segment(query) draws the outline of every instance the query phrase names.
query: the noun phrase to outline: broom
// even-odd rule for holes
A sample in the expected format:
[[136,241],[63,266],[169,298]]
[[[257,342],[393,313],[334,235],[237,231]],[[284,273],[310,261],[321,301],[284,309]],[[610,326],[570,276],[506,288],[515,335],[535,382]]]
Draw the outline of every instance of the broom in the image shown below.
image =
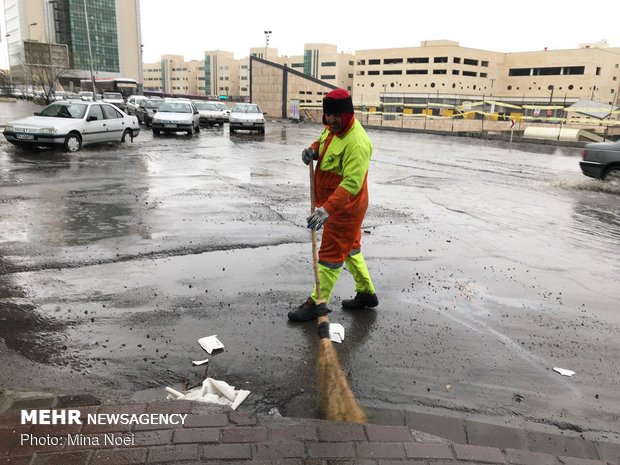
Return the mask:
[[[355,423],[366,423],[366,416],[355,398],[342,369],[333,343],[329,337],[329,320],[326,315],[318,316],[319,337],[319,350],[317,362],[317,379],[320,411],[327,420]],[[315,229],[311,229],[313,267],[317,300],[317,305],[326,305],[321,295],[318,265],[317,233]],[[309,165],[311,193],[311,214],[315,209],[314,163],[310,161]]]

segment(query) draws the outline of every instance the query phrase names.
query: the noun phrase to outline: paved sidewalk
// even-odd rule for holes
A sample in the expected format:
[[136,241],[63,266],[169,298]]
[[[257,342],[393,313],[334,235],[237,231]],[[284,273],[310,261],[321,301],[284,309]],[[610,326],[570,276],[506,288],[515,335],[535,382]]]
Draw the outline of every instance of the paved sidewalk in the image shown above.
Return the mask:
[[[406,426],[374,424],[358,425],[317,420],[246,414],[217,406],[181,401],[135,403],[120,405],[92,405],[97,401],[89,396],[65,396],[56,398],[27,398],[14,401],[0,417],[0,465],[55,465],[196,464],[212,463],[295,464],[345,464],[382,465],[401,463],[413,465],[478,464],[551,465],[620,465],[620,448],[603,449],[595,448],[596,459],[566,455],[547,454],[516,448],[488,447],[455,443],[439,437],[413,430]],[[184,423],[179,425],[143,424],[125,425],[120,422],[108,424],[93,424],[86,422],[89,414],[187,414]],[[79,409],[82,424],[63,425],[21,424],[21,409],[51,409]]]

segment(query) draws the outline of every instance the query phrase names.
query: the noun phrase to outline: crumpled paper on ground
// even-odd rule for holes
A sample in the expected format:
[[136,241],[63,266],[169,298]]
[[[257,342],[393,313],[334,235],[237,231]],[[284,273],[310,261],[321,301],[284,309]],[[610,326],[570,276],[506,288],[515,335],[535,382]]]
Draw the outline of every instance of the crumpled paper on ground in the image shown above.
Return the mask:
[[250,393],[248,390],[235,390],[234,386],[230,386],[227,382],[211,378],[207,378],[203,381],[202,385],[192,389],[184,393],[182,393],[170,387],[165,387],[168,394],[167,398],[174,400],[179,399],[224,405],[228,405],[234,410],[245,400]]

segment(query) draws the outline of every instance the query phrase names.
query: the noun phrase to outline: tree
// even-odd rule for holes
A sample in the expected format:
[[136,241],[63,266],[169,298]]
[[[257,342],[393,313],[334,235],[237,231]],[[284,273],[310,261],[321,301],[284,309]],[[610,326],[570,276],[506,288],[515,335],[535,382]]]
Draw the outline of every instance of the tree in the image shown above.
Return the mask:
[[61,76],[65,74],[69,68],[68,45],[30,41],[24,41],[25,55],[25,71],[29,74],[29,79],[33,86],[43,88],[46,103],[50,103],[55,86]]

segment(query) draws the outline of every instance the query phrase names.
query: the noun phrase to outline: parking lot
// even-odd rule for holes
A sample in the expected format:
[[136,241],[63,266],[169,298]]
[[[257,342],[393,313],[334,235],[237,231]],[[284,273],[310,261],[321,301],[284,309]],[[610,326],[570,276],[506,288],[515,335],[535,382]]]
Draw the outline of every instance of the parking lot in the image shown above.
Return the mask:
[[[7,389],[47,389],[57,392],[91,392],[103,399],[163,399],[165,386],[178,386],[187,377],[196,381],[205,371],[191,366],[191,361],[209,358],[208,375],[252,392],[242,407],[258,413],[276,407],[285,415],[314,415],[317,338],[314,324],[294,325],[287,322],[287,312],[306,298],[313,284],[309,234],[304,225],[309,208],[308,172],[299,154],[321,131],[321,125],[267,120],[265,134],[230,134],[227,126],[202,129],[198,134],[154,136],[144,127],[132,144],[87,146],[79,152],[19,150],[0,140],[0,304],[4,310],[0,327],[1,386]],[[340,310],[340,301],[353,295],[353,279],[344,273],[336,286],[330,317],[346,327],[346,339],[337,349],[353,389],[363,405],[471,413],[515,425],[530,422],[583,431],[586,437],[619,439],[620,329],[618,272],[620,268],[620,192],[580,173],[578,148],[507,144],[470,139],[370,130],[375,149],[369,175],[370,205],[363,229],[363,249],[381,302],[376,311],[359,314]],[[226,349],[208,357],[196,339],[216,333]],[[30,108],[0,102],[2,119]],[[560,376],[553,367],[575,370],[573,377]]]

